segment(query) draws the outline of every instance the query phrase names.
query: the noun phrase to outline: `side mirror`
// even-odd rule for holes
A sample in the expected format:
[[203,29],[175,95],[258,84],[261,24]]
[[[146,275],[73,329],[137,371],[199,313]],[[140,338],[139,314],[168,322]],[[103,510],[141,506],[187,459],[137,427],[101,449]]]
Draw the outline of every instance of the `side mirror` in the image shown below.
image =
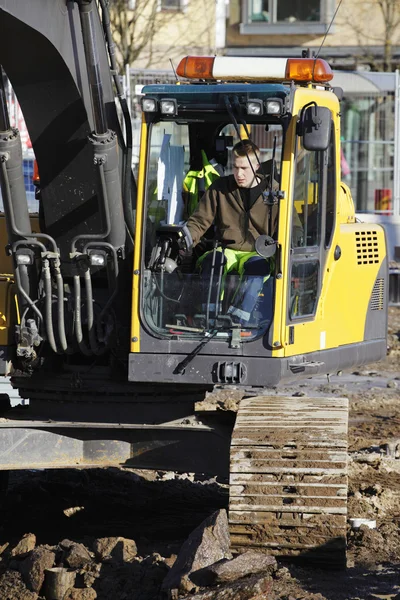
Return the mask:
[[257,253],[261,256],[265,258],[269,258],[273,256],[276,252],[277,248],[277,242],[272,237],[265,235],[260,235],[255,242],[255,249]]
[[331,123],[331,112],[328,108],[315,105],[313,105],[303,109],[300,118],[300,133],[303,137],[303,145],[306,150],[313,151],[322,151],[327,149],[330,141]]

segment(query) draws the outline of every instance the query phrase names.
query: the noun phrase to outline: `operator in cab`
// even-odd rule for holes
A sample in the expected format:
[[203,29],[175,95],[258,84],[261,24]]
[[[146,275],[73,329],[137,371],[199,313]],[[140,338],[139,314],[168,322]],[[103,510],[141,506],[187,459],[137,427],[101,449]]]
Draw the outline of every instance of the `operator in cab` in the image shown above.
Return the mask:
[[[186,223],[193,240],[193,246],[197,245],[202,237],[213,224],[216,230],[215,237],[218,242],[217,253],[207,252],[198,259],[197,266],[203,278],[207,279],[223,265],[224,275],[235,271],[241,279],[228,312],[235,321],[245,326],[251,326],[253,320],[259,323],[269,319],[271,299],[270,294],[266,293],[265,285],[271,274],[271,260],[260,256],[255,250],[256,239],[261,235],[273,236],[277,227],[278,206],[269,204],[269,190],[280,188],[276,180],[272,181],[272,160],[260,164],[260,149],[250,139],[243,139],[233,147],[233,175],[220,177],[212,184],[201,198],[197,207]],[[253,314],[257,308],[257,315]]]

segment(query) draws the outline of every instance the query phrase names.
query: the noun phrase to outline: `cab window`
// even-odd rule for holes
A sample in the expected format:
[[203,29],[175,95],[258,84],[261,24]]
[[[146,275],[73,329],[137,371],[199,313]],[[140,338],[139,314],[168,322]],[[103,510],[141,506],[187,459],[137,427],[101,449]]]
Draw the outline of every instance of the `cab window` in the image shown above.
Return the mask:
[[295,150],[295,170],[291,235],[291,270],[289,298],[289,320],[312,318],[315,314],[319,298],[321,265],[325,261],[326,250],[329,246],[333,235],[336,191],[334,130],[332,126],[330,143],[327,151],[308,151],[303,146],[301,137],[297,135]]

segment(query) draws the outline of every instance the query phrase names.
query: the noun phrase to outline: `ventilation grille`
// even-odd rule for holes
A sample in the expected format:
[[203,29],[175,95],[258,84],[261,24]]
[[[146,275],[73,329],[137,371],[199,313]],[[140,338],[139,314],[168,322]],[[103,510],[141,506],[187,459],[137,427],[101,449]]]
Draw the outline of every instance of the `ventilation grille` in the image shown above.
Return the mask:
[[356,232],[355,236],[356,236],[357,264],[360,265],[367,265],[372,264],[379,263],[379,252],[377,232],[375,231],[366,231],[362,232]]
[[370,310],[383,310],[384,306],[384,278],[379,278],[375,282],[371,297],[370,306]]

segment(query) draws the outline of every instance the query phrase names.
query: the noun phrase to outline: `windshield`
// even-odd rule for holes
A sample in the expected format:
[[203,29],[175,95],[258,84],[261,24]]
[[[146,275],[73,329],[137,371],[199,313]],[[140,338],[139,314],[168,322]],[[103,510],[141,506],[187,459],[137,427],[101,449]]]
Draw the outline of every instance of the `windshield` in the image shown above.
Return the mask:
[[[175,337],[180,336],[201,338],[205,333],[213,331],[215,339],[233,336],[240,341],[249,341],[265,333],[272,321],[273,280],[272,273],[273,261],[257,254],[253,245],[258,236],[272,232],[272,220],[269,216],[270,180],[274,180],[274,190],[279,189],[280,169],[282,150],[282,129],[280,125],[251,124],[241,125],[239,132],[232,124],[209,122],[184,122],[162,121],[151,125],[148,149],[148,162],[146,184],[146,200],[143,305],[143,315],[148,325],[156,335]],[[249,136],[259,150],[257,154],[238,158],[231,148]],[[235,172],[242,168],[247,169],[251,179],[257,175],[253,187],[258,186],[256,192],[238,189]],[[187,229],[183,235],[178,234],[186,223],[195,243],[190,250],[185,243]],[[212,202],[212,208],[208,207],[210,185],[222,190]],[[226,226],[228,220],[232,220],[231,233]],[[257,172],[264,173],[262,178],[258,177]]]

